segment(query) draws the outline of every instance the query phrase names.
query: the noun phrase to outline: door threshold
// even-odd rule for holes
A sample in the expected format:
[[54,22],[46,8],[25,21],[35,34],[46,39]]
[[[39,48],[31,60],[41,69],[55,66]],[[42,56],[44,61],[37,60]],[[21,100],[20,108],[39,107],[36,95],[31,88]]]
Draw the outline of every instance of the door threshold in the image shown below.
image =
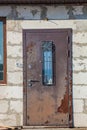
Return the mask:
[[28,129],[39,129],[52,128],[61,128],[61,130],[66,128],[67,130],[70,129],[66,126],[23,126],[23,128]]
[[87,130],[87,128],[85,127],[81,128],[83,127],[75,128],[69,128],[65,127],[53,126],[22,126],[23,129],[27,130],[31,129],[35,129],[44,130],[42,129],[50,130],[48,129],[53,130],[73,130],[71,129],[76,130]]

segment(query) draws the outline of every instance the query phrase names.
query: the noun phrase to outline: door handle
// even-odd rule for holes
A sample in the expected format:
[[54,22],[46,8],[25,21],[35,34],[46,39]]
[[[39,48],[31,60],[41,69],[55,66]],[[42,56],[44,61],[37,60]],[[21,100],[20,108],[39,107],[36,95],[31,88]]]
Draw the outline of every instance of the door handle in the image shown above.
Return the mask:
[[29,80],[27,81],[32,83],[33,82],[40,82],[37,80]]
[[32,83],[39,82],[41,81],[35,80],[28,80],[29,85],[28,83],[29,87],[32,87]]

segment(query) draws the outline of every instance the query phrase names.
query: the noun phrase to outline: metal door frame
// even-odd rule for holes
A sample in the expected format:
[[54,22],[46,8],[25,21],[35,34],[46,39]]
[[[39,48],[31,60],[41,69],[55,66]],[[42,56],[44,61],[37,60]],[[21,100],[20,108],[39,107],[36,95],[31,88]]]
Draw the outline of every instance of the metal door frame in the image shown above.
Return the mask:
[[[48,32],[48,33],[52,32],[50,33],[59,32],[67,32],[68,44],[68,74],[69,90],[69,127],[73,127],[73,110],[72,95],[72,29],[68,28],[70,29],[23,29],[23,125],[26,126],[27,126],[27,84],[26,82],[27,78],[26,71],[27,73],[26,69],[27,67],[27,63],[26,48],[26,34],[27,32],[32,33],[42,32],[44,33]],[[61,126],[56,126],[59,127]],[[43,127],[45,127],[44,125]]]

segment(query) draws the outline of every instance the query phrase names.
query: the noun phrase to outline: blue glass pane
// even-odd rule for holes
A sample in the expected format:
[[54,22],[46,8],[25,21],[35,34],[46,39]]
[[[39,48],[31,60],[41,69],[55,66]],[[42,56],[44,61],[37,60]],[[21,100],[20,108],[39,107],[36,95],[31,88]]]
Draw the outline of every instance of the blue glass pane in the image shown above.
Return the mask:
[[46,85],[53,85],[53,42],[51,41],[44,41],[42,45],[43,59],[43,77],[42,75],[43,80],[43,84]]
[[3,49],[3,22],[0,22],[0,80],[3,80],[3,56],[4,58],[3,54],[4,56]]
[[3,80],[3,72],[0,72],[0,80]]

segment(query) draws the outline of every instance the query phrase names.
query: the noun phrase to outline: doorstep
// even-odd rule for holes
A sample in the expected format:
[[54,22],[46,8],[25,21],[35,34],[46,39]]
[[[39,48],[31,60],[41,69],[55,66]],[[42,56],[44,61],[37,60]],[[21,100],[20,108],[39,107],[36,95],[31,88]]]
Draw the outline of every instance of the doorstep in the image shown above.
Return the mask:
[[85,128],[59,128],[57,127],[53,128],[55,127],[43,126],[23,126],[22,130],[87,130],[86,126]]

